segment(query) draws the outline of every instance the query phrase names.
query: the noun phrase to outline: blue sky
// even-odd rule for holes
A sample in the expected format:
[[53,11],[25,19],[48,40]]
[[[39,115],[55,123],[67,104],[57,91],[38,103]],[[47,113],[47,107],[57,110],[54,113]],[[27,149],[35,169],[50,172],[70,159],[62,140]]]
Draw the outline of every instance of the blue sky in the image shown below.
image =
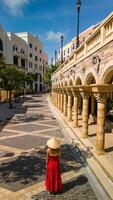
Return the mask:
[[[51,60],[52,56],[54,59],[54,51],[60,47],[60,37],[63,33],[65,38],[64,43],[69,42],[76,34],[76,19],[77,15],[76,8],[76,0],[0,0],[0,23],[6,31],[19,32],[23,32],[27,31],[32,33],[38,35],[40,39],[43,43],[45,51],[47,52]],[[81,32],[90,26],[100,21],[104,18],[111,12],[113,11],[113,0],[81,0],[82,6],[81,4],[80,23],[80,32]]]

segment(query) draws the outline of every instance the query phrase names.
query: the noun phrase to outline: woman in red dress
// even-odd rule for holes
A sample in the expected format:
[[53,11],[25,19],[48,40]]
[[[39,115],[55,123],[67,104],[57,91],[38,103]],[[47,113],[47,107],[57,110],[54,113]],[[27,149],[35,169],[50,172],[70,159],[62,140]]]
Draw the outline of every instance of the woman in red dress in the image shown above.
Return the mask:
[[46,190],[48,190],[51,194],[55,194],[61,191],[62,187],[62,183],[60,169],[60,163],[59,159],[60,155],[60,148],[59,150],[60,145],[60,141],[58,139],[52,138],[47,141],[47,145],[49,148],[47,149],[46,156],[46,177],[45,182]]

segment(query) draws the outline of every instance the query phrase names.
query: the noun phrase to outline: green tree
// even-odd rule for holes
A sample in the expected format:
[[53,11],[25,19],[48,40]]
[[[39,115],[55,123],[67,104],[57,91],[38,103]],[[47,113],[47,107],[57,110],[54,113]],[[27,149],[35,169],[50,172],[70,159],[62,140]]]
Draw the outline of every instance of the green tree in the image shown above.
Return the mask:
[[3,67],[0,74],[1,78],[1,88],[6,89],[4,90],[9,91],[9,108],[13,108],[12,103],[12,91],[16,89],[17,89],[19,83],[18,82],[18,78],[19,74],[17,69],[15,68],[17,67],[11,66],[6,65],[6,66],[4,69]]
[[36,81],[36,75],[30,72],[26,74],[25,79],[26,84],[29,84],[31,89],[32,89],[33,92],[33,82]]
[[2,56],[0,56],[0,70],[6,67],[5,60],[6,59]]
[[44,80],[47,86],[48,85],[51,89],[51,82],[52,84],[51,80],[52,74],[58,69],[59,65],[59,63],[58,63],[55,65],[48,66],[48,68],[45,74],[44,75]]

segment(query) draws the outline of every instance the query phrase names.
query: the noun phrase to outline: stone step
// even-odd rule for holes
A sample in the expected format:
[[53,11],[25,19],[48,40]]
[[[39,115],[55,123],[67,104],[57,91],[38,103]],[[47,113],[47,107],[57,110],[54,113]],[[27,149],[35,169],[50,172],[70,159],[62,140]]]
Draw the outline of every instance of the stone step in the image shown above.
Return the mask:
[[94,158],[90,158],[92,159],[87,159],[87,161],[88,165],[95,176],[96,178],[99,182],[106,193],[107,194],[106,199],[107,200],[107,196],[108,198],[108,200],[113,200],[113,182],[110,180],[108,180],[108,176],[106,175],[102,169],[95,160]]

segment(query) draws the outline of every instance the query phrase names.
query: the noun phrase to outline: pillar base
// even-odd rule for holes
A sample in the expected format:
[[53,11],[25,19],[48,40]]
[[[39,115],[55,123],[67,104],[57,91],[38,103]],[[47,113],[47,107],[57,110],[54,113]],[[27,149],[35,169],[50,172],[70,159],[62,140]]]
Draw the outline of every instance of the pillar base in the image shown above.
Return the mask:
[[72,119],[68,119],[67,117],[67,122],[72,122]]
[[85,139],[89,137],[88,135],[83,135],[82,138]]
[[74,124],[73,123],[73,128],[77,128],[79,126]]
[[104,151],[106,150],[101,150],[103,151],[96,151],[97,155],[105,155],[108,154]]

